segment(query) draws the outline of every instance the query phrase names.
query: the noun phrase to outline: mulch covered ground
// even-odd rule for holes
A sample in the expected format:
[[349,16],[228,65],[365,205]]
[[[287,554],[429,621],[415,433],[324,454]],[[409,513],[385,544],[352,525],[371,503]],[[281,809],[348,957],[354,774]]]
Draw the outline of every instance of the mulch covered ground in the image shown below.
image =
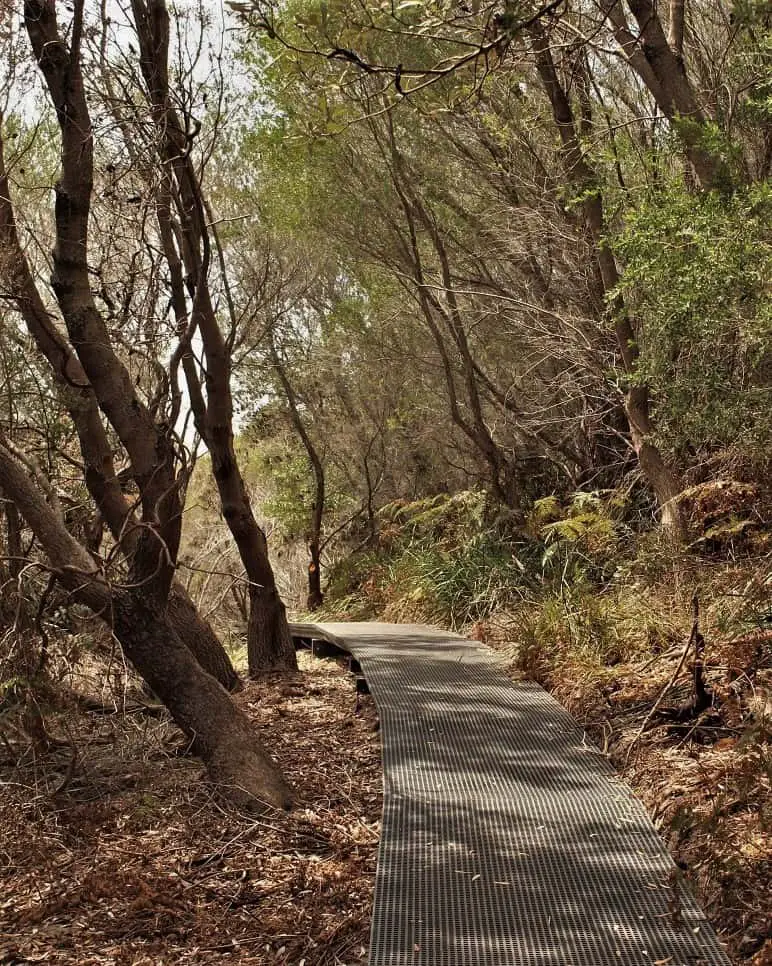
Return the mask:
[[265,684],[250,684],[237,698],[263,730],[267,742],[297,789],[299,802],[292,814],[270,813],[260,818],[241,814],[212,795],[197,760],[176,754],[181,736],[170,724],[142,713],[120,714],[62,712],[45,716],[48,732],[64,742],[41,754],[19,734],[0,749],[0,962],[132,966],[226,963],[328,966],[366,962],[382,792],[379,741],[372,698],[363,697],[358,708],[350,675],[335,664],[301,655],[301,674]]

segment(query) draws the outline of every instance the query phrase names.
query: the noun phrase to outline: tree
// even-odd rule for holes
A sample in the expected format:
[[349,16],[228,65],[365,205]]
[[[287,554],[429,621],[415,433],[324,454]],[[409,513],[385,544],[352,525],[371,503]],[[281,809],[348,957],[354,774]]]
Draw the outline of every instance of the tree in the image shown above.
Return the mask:
[[[181,522],[184,464],[174,430],[157,404],[148,404],[142,397],[119,353],[105,315],[100,310],[91,287],[89,219],[94,188],[94,134],[83,81],[82,46],[85,28],[83,1],[76,3],[67,31],[61,29],[53,0],[29,0],[25,5],[25,27],[59,125],[61,173],[56,187],[52,288],[68,339],[55,340],[53,329],[44,327],[45,304],[16,245],[6,277],[20,315],[40,327],[39,338],[51,340],[51,353],[65,357],[55,372],[84,402],[82,422],[76,421],[87,467],[102,454],[103,437],[96,426],[88,428],[87,416],[101,423],[93,399],[127,454],[140,518],[125,517],[119,541],[128,565],[124,579],[112,579],[106,565],[70,534],[39,480],[30,478],[7,442],[0,440],[0,489],[12,500],[45,550],[54,573],[63,586],[110,625],[129,658],[165,704],[205,761],[213,778],[237,798],[287,804],[290,792],[275,765],[263,750],[248,720],[234,705],[223,688],[202,668],[181,636],[186,629],[177,609],[166,606],[174,581]],[[106,482],[116,506],[123,503],[108,461],[91,480],[92,489]],[[6,177],[3,212],[4,235],[13,241],[16,231]],[[75,396],[67,407],[76,407]]]
[[[650,411],[648,386],[635,378],[639,354],[636,329],[617,290],[620,276],[613,254],[606,242],[607,228],[599,179],[588,163],[581,146],[578,125],[569,99],[556,70],[548,38],[540,23],[529,27],[538,75],[549,99],[554,119],[562,144],[565,175],[572,188],[581,199],[585,224],[590,237],[597,266],[597,282],[599,289],[599,301],[609,305],[613,314],[618,351],[630,383],[625,395],[625,407],[631,440],[644,474],[656,494],[661,511],[663,525],[680,540],[685,539],[685,528],[676,498],[684,486],[667,464],[653,438],[654,426]],[[584,124],[591,124],[590,106],[585,104],[583,119]]]
[[[271,670],[296,669],[295,653],[289,634],[285,606],[280,598],[269,559],[266,539],[255,518],[234,448],[231,380],[233,337],[224,338],[215,310],[210,285],[213,228],[191,150],[196,131],[193,117],[180,117],[169,85],[169,16],[163,0],[134,0],[132,6],[140,51],[140,66],[155,133],[154,149],[160,168],[155,204],[159,233],[170,277],[172,306],[180,340],[178,351],[172,361],[172,371],[182,363],[197,429],[209,449],[213,474],[220,496],[223,513],[236,543],[249,580],[250,612],[247,637],[250,674],[254,676]],[[204,351],[205,394],[190,343],[199,333]]]
[[[572,387],[567,374],[582,366],[587,388],[608,407],[613,392],[599,379],[601,347],[584,369],[587,341],[586,308],[569,289],[562,305],[557,284],[545,280],[563,270],[568,257],[562,245],[543,245],[525,203],[516,200],[510,218],[522,225],[522,234],[497,229],[497,209],[514,204],[511,186],[493,164],[503,165],[497,143],[482,119],[476,126],[465,114],[457,120],[383,111],[327,141],[312,140],[307,144],[309,192],[300,195],[305,213],[304,233],[313,217],[321,240],[338,251],[342,275],[354,277],[372,295],[390,290],[384,314],[391,317],[392,341],[405,347],[399,365],[423,382],[436,370],[442,377],[434,386],[434,406],[446,399],[445,414],[454,422],[453,449],[471,453],[498,499],[515,508],[526,497],[535,466],[568,479],[590,470],[580,432],[591,424],[586,418],[587,395]],[[280,118],[261,152],[297,177],[298,160],[280,136],[307,122],[308,112],[296,117],[297,90],[288,101],[282,100]],[[355,110],[373,104],[369,83],[363,80]],[[279,177],[272,193],[298,197],[297,182],[291,187]],[[428,344],[415,337],[416,316],[425,326]],[[410,351],[415,349],[422,363],[433,354],[432,362],[416,370]],[[521,385],[519,372],[528,368],[530,379]],[[543,217],[554,218],[554,212],[546,202]],[[526,242],[528,252],[514,254]],[[533,414],[547,411],[548,421]]]
[[[48,362],[62,401],[75,427],[84,464],[84,480],[102,521],[106,524],[122,551],[129,557],[137,550],[140,533],[132,505],[126,497],[114,466],[113,450],[100,416],[97,399],[80,362],[69,343],[56,326],[35,283],[32,270],[20,240],[11,199],[11,190],[4,160],[3,139],[0,135],[0,235],[4,248],[3,274],[8,281],[8,289],[37,348]],[[183,638],[203,668],[214,676],[230,691],[239,688],[239,680],[230,660],[209,626],[201,620],[180,582],[173,581],[167,605],[174,615]]]
[[307,534],[307,542],[309,554],[308,573],[308,594],[306,603],[309,611],[317,610],[323,602],[321,579],[322,525],[324,519],[326,491],[324,467],[319,453],[306,427],[302,417],[297,396],[286,367],[280,357],[272,331],[268,334],[269,356],[286,401],[292,426],[301,441],[311,467],[314,481],[314,494]]
[[[512,376],[502,381],[476,355],[478,305],[489,317],[501,317],[499,300],[535,307],[554,337],[534,372],[573,388],[567,406],[554,409],[554,417],[586,427],[588,390],[599,371],[611,375],[592,395],[602,401],[590,419],[607,441],[623,429],[659,505],[663,525],[683,537],[677,498],[683,486],[682,468],[669,455],[658,428],[656,408],[667,388],[652,396],[640,343],[647,321],[633,314],[613,242],[626,211],[632,210],[642,182],[682,180],[692,189],[728,194],[736,187],[741,153],[753,151],[744,168],[758,167],[759,140],[746,124],[745,143],[730,143],[729,128],[752,107],[754,82],[761,80],[759,53],[750,51],[742,29],[734,31],[717,5],[688,6],[675,0],[666,13],[645,2],[613,2],[593,7],[547,5],[519,12],[497,2],[455,17],[429,1],[398,10],[349,7],[332,11],[308,2],[300,16],[271,4],[254,3],[252,23],[268,37],[260,43],[281,53],[260,76],[284,84],[275,88],[283,114],[279,127],[305,142],[323,171],[327,158],[339,154],[338,176],[350,199],[361,196],[360,225],[367,213],[369,231],[348,229],[363,256],[379,263],[413,295],[440,355],[451,418],[488,470],[489,487],[511,505],[524,458],[551,461],[576,479],[595,477],[596,467],[584,461],[594,447],[579,435],[555,439],[552,426],[529,426],[529,392],[517,384],[522,362],[512,358]],[[498,193],[500,207],[514,223],[527,211],[554,209],[545,246],[557,254],[546,272],[539,258],[504,257],[506,232],[495,232],[479,218],[481,191],[460,165],[456,170],[460,189],[443,180],[448,155],[473,163],[489,152],[488,165],[471,169]],[[347,208],[327,197],[328,235],[339,235]],[[571,261],[573,274],[566,297],[555,299],[554,285]],[[729,84],[711,68],[711,54],[732,65]],[[558,366],[560,337],[571,339],[564,367]],[[520,317],[509,329],[522,340],[528,324]],[[568,237],[585,256],[584,266],[567,251]],[[384,179],[390,179],[396,199],[385,203]],[[495,236],[501,242],[495,255],[484,247]],[[309,91],[322,85],[325,96],[313,99]],[[516,284],[502,289],[501,275]]]

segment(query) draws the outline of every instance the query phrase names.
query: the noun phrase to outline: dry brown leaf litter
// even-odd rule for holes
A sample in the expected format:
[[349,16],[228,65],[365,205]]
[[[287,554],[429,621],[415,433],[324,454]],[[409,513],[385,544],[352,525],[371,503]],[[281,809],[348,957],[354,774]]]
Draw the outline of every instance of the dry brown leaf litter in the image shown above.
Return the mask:
[[180,735],[170,725],[140,716],[49,716],[49,731],[69,730],[79,758],[65,789],[55,794],[71,762],[71,744],[56,747],[42,757],[28,753],[17,768],[3,758],[0,783],[0,964],[35,963],[130,966],[226,963],[326,966],[365,963],[381,808],[380,752],[372,698],[361,699],[358,710],[351,679],[336,665],[302,656],[300,675],[263,684],[250,684],[237,699],[257,722],[299,793],[298,807],[290,814],[271,813],[257,820],[232,810],[212,795],[196,760],[174,754]]

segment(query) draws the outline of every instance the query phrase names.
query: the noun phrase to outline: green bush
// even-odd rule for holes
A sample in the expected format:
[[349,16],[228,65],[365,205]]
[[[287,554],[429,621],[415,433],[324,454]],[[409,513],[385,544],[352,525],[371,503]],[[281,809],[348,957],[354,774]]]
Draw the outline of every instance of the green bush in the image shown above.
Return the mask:
[[654,398],[661,442],[682,457],[696,449],[709,452],[728,447],[743,453],[755,454],[769,445],[772,428],[770,397],[770,366],[772,362],[772,326],[768,282],[772,272],[769,226],[772,216],[772,188],[758,184],[728,197],[715,193],[693,193],[680,186],[651,192],[626,219],[626,227],[613,246],[626,267],[619,287],[639,323],[640,360],[636,377],[650,386]]
[[423,619],[455,629],[484,618],[522,598],[524,568],[508,547],[502,544],[489,532],[482,532],[464,543],[449,549],[428,545],[413,545],[395,559],[390,571],[390,581],[396,596],[412,604]]
[[571,583],[588,580],[595,583],[603,583],[613,575],[627,530],[617,518],[624,505],[617,493],[584,492],[580,491],[573,494],[569,503],[565,505],[554,495],[536,501],[526,521],[527,530],[536,539],[541,550],[541,574],[546,581],[556,580],[560,583]]

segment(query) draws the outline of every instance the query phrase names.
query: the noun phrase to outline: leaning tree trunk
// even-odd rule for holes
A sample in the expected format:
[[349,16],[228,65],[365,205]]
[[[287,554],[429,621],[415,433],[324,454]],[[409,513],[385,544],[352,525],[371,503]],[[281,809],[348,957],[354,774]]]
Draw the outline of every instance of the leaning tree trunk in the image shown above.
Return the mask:
[[182,640],[192,653],[202,668],[230,692],[241,690],[242,683],[228,655],[209,622],[202,617],[186,590],[179,581],[175,581],[172,585],[166,608],[168,618],[177,630]]
[[667,465],[659,448],[652,443],[653,427],[649,412],[648,390],[646,386],[633,386],[627,392],[625,398],[625,410],[630,428],[631,440],[642,471],[654,491],[661,514],[660,520],[663,530],[679,542],[684,543],[687,538],[686,525],[678,498],[683,490],[682,482]]
[[111,606],[114,632],[128,658],[169,710],[173,718],[193,744],[194,750],[204,761],[211,778],[236,804],[249,805],[258,802],[289,809],[292,799],[291,792],[278,767],[262,747],[249,720],[234,704],[225,690],[192,659],[190,652],[181,639],[172,620],[140,592],[117,594]]
[[267,540],[254,515],[244,481],[235,458],[235,448],[230,423],[214,426],[209,421],[210,431],[208,435],[213,472],[220,496],[224,517],[233,535],[246,570],[249,583],[250,614],[247,640],[249,675],[255,677],[267,672],[297,670],[297,661],[287,622],[286,609],[278,590],[268,554]]
[[[122,489],[114,464],[112,446],[102,422],[96,397],[80,362],[44,304],[19,237],[4,160],[2,139],[0,136],[0,241],[6,250],[3,273],[29,334],[49,363],[60,398],[67,409],[77,432],[84,463],[86,485],[103,520],[128,561],[132,558],[140,531],[134,519],[134,512]],[[172,585],[169,602],[177,626],[202,667],[230,691],[238,690],[241,682],[228,656],[210,625],[201,617],[182,584],[175,580]]]
[[659,6],[652,0],[627,0],[627,4],[638,25],[638,36],[632,36],[619,2],[613,3],[609,12],[617,42],[626,54],[630,51],[629,63],[637,73],[680,139],[700,187],[707,192],[712,189],[729,190],[732,181],[730,169],[720,150],[710,144],[716,142],[709,125],[709,120],[698,101],[697,90],[688,76],[683,55],[684,3],[671,5],[670,38],[666,35]]
[[[133,590],[121,590],[107,583],[91,554],[68,532],[61,514],[47,502],[44,494],[0,437],[0,490],[12,499],[41,544],[59,581],[72,593],[73,598],[88,607],[109,625],[130,661],[165,705],[206,765],[211,778],[232,800],[243,805],[263,803],[286,808],[291,804],[291,792],[280,771],[260,743],[259,736],[247,717],[237,708],[224,688],[200,667],[163,605],[154,594],[147,592],[147,576],[135,571],[129,575]],[[134,560],[147,561],[150,555],[140,549]],[[155,540],[155,535],[146,530],[140,539]]]
[[[483,403],[478,383],[479,375],[468,342],[454,292],[453,282],[446,248],[434,220],[411,185],[411,178],[403,155],[398,148],[391,122],[387,116],[392,185],[397,195],[407,228],[408,236],[404,243],[408,270],[414,284],[410,291],[417,300],[438,352],[444,374],[450,415],[453,422],[464,434],[487,466],[490,483],[497,498],[510,509],[518,511],[521,496],[508,482],[516,477],[516,470],[511,460],[493,436],[483,410]],[[441,267],[443,299],[438,298],[427,281],[419,238],[423,230],[429,237]],[[458,352],[459,375],[463,389],[463,413],[457,385],[456,368],[444,336],[445,329],[451,333],[450,349]]]
[[233,435],[230,423],[226,422],[216,426],[209,424],[211,432],[206,438],[211,439],[210,450],[213,474],[218,488],[224,517],[237,545],[249,582],[250,611],[247,641],[249,675],[255,678],[267,672],[297,670],[297,661],[287,622],[286,609],[278,591],[268,554],[267,540],[254,515],[244,481],[235,458]]

